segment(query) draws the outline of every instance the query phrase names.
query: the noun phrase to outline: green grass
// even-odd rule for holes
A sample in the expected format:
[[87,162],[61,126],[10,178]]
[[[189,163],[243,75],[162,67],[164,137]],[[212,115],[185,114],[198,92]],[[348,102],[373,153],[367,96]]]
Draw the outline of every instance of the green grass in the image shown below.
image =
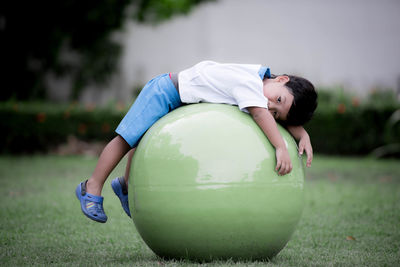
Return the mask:
[[[95,223],[83,216],[74,195],[75,186],[93,171],[96,159],[80,156],[69,157],[53,156],[14,157],[0,156],[0,265],[14,266],[29,265],[86,265],[171,266],[375,266],[400,266],[400,161],[353,158],[337,158],[316,156],[312,168],[307,170],[305,210],[298,227],[287,246],[271,262],[243,262],[221,261],[202,264],[185,261],[165,261],[154,255],[141,239],[130,220],[123,212],[117,199],[113,194],[109,185],[105,186],[103,193],[106,198],[105,209],[109,217],[107,224]],[[122,163],[111,176],[117,176],[123,172]]]

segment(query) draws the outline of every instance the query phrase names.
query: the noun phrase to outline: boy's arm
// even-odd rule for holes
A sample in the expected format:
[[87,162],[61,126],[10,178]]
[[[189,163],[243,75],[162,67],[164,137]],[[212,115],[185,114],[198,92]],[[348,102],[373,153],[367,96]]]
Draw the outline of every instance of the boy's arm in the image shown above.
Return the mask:
[[301,126],[288,126],[287,128],[288,130],[295,139],[299,141],[299,154],[302,155],[304,151],[306,152],[307,156],[307,162],[306,164],[308,168],[309,166],[310,168],[313,157],[313,151],[309,135],[308,134],[305,129]]
[[277,164],[275,170],[281,175],[289,173],[292,169],[292,165],[289,154],[283,139],[277,127],[276,121],[268,110],[264,108],[258,107],[248,107],[247,109],[250,113],[254,120],[259,126],[267,137],[276,150],[276,154]]

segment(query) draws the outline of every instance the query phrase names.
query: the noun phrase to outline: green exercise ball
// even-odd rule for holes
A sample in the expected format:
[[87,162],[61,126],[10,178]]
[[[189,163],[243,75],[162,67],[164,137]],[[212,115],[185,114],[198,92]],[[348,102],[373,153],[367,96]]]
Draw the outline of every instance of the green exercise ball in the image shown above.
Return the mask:
[[163,117],[150,128],[140,142],[134,155],[130,174],[129,199],[132,218],[139,233],[147,245],[158,255],[164,258],[186,259],[204,261],[216,259],[251,260],[262,260],[272,258],[287,244],[301,216],[303,205],[304,168],[294,140],[286,130],[279,126],[280,131],[287,145],[293,165],[292,173],[280,177],[274,170],[276,163],[275,150],[261,130],[248,114],[241,112],[236,106],[203,103],[184,106],[177,109]]

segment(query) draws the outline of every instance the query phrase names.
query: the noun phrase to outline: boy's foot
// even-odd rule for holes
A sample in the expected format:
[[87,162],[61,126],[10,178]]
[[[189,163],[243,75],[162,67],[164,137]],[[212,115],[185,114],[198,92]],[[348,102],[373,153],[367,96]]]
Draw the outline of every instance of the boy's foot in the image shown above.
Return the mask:
[[76,196],[80,202],[82,212],[89,218],[93,220],[101,223],[105,223],[107,221],[107,217],[103,209],[103,197],[90,194],[86,192],[86,188],[87,180],[78,185],[76,189]]
[[114,179],[113,179],[111,183],[112,188],[114,192],[118,197],[124,210],[129,217],[131,217],[129,206],[128,197],[128,193],[127,186],[125,182],[124,177],[118,177]]

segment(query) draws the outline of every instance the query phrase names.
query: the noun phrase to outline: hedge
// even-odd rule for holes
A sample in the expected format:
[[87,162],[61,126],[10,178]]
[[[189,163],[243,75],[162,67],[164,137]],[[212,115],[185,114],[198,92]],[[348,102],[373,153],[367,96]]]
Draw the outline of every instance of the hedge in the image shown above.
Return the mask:
[[0,153],[20,153],[45,152],[54,147],[62,143],[66,142],[68,136],[72,135],[80,139],[87,140],[101,140],[106,141],[115,136],[114,130],[117,126],[123,116],[124,112],[120,110],[107,108],[96,108],[92,106],[83,107],[78,105],[60,106],[45,104],[13,103],[15,104],[5,103],[0,104],[0,123],[2,131],[0,133],[2,141],[0,148]]
[[339,88],[338,90],[319,90],[319,104],[313,118],[305,127],[310,135],[314,150],[318,153],[352,155],[368,154],[379,148],[383,148],[380,152],[380,156],[393,156],[400,157],[400,104],[396,95],[392,90],[376,90],[371,92],[367,97],[361,98],[344,93],[343,89]]
[[320,108],[316,113],[314,117],[305,127],[310,135],[314,150],[318,153],[331,154],[357,155],[370,153],[375,149],[385,146],[395,144],[400,144],[400,127],[399,123],[392,125],[389,120],[396,110],[392,107],[383,107],[378,109],[372,108],[364,108],[354,109],[350,111],[343,111],[342,106],[338,106],[337,110],[330,108]]
[[[30,153],[40,151],[46,152],[51,148],[66,142],[68,136],[72,135],[83,140],[96,140],[107,141],[112,139],[115,135],[115,129],[128,108],[114,105],[106,108],[97,108],[93,106],[81,106],[76,104],[66,105],[60,105],[37,103],[9,103],[0,103],[1,146],[0,153]],[[323,94],[320,94],[321,101],[312,121],[305,126],[310,135],[315,153],[355,155],[367,154],[379,147],[394,145],[400,146],[400,118],[395,119],[396,111],[400,109],[399,103],[394,101],[385,104],[381,101],[360,104],[358,100],[349,98],[345,101],[330,98]],[[400,151],[395,151],[398,157]]]

